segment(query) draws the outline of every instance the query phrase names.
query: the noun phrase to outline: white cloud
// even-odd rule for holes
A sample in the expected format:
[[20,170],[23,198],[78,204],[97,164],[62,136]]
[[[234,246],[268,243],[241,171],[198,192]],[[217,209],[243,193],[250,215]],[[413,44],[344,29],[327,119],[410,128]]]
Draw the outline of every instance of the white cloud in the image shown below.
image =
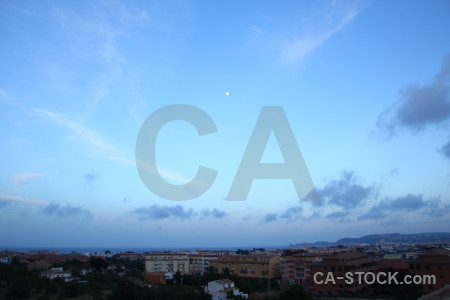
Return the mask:
[[47,205],[48,203],[42,201],[34,200],[16,196],[3,194],[0,194],[0,200],[7,201],[21,202],[31,204],[43,206],[41,205]]
[[[86,144],[92,148],[93,152],[101,156],[105,159],[119,162],[125,165],[131,166],[135,166],[136,164],[135,160],[130,157],[124,156],[122,151],[116,146],[100,137],[98,133],[93,130],[86,127],[82,124],[72,120],[63,114],[53,112],[46,109],[38,108],[33,108],[34,111],[43,116],[70,130],[74,135],[80,139]],[[188,183],[196,185],[205,185],[205,183],[193,180],[179,173],[162,166],[158,166],[156,171],[156,166],[149,166],[144,162],[139,162],[139,166],[147,172],[150,172],[154,174],[158,174],[164,178],[179,184],[183,184]]]
[[100,3],[99,9],[94,12],[76,13],[57,8],[54,9],[55,14],[68,39],[70,40],[75,51],[93,57],[102,63],[104,67],[96,76],[93,82],[92,90],[91,111],[95,110],[100,103],[110,95],[110,91],[113,85],[119,81],[123,75],[123,70],[127,60],[120,50],[119,43],[120,38],[128,35],[134,28],[145,27],[149,27],[149,17],[147,11],[134,11],[118,1],[109,1],[104,3]]
[[33,180],[31,179],[39,178],[44,176],[44,174],[36,173],[21,173],[19,174],[14,174],[13,177],[13,181],[15,185],[24,185],[29,183]]
[[182,174],[178,172],[172,170],[163,166],[157,166],[153,165],[141,160],[137,160],[137,166],[141,171],[149,173],[158,175],[165,179],[169,180],[177,184],[187,184],[204,186],[207,185],[206,183],[189,178]]
[[126,157],[122,155],[122,151],[116,146],[108,142],[99,136],[98,133],[93,130],[86,127],[82,124],[75,121],[71,120],[63,114],[53,112],[46,109],[38,108],[34,108],[33,111],[47,118],[68,129],[77,137],[93,149],[95,153],[100,155],[106,159],[115,161],[119,161],[128,165],[133,164],[132,159]]
[[0,89],[0,101],[11,106],[21,107],[21,103],[15,99],[12,98],[10,93],[3,89]]
[[319,46],[326,42],[329,38],[342,29],[354,19],[361,11],[357,2],[347,1],[348,2],[334,3],[319,17],[314,19],[315,24],[310,24],[310,28],[301,34],[291,38],[282,44],[281,51],[281,60],[288,63],[297,62],[302,60]]
[[262,34],[265,33],[265,30],[262,29],[256,26],[252,26],[251,29],[252,31],[258,34]]

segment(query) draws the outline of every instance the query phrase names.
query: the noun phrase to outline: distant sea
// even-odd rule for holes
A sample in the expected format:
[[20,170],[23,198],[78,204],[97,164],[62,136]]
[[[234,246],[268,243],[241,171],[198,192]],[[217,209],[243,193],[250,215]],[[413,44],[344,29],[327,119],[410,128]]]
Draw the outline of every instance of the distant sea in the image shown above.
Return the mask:
[[285,246],[257,247],[187,247],[183,248],[179,247],[140,247],[136,248],[130,247],[66,247],[4,247],[0,246],[0,250],[12,250],[19,251],[25,253],[32,251],[42,250],[55,251],[62,254],[75,253],[85,254],[86,253],[103,253],[108,250],[112,253],[121,253],[129,251],[134,252],[141,253],[146,252],[150,252],[173,251],[171,252],[186,250],[186,251],[203,250],[221,250],[234,251],[239,249],[244,250],[252,250],[253,248],[276,249],[285,249],[289,247]]

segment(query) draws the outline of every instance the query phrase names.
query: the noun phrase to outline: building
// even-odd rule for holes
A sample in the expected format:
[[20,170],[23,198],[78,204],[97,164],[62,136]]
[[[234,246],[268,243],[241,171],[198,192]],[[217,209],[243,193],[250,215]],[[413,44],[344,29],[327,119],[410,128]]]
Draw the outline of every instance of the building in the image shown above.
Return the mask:
[[210,266],[210,261],[216,259],[218,255],[200,254],[193,254],[181,252],[156,252],[154,253],[147,253],[146,258],[145,265],[147,273],[152,272],[168,272],[175,273],[178,271],[182,274],[197,274],[202,275],[204,272],[206,267]]
[[72,281],[69,279],[72,279],[71,272],[69,271],[64,271],[63,268],[52,268],[49,270],[43,271],[41,274],[42,277],[46,277],[52,280],[56,278],[62,278],[66,281]]
[[210,261],[217,259],[217,255],[197,254],[190,254],[188,255],[189,261],[189,274],[203,275],[206,268],[210,265]]
[[130,252],[125,252],[123,253],[118,253],[114,255],[117,256],[117,257],[132,260],[139,260],[144,258],[144,255],[142,253]]
[[[355,252],[349,252],[345,253],[337,253],[323,257],[322,261],[315,262],[311,264],[311,271],[313,279],[310,291],[312,295],[320,296],[322,295],[327,296],[350,295],[348,296],[358,295],[360,296],[373,294],[373,289],[370,284],[357,282],[355,272],[371,272],[375,273],[377,268],[376,263],[376,259],[370,258],[365,253]],[[355,278],[354,282],[350,284],[345,283],[346,273],[350,273],[354,274],[353,278]],[[333,281],[325,281],[327,276],[334,279]],[[320,283],[314,281],[314,278],[319,279],[316,281],[324,281]]]
[[9,255],[4,255],[0,254],[0,263],[3,264],[10,264],[12,260],[12,257]]
[[[399,277],[395,277],[399,280],[403,280],[403,276],[409,273],[409,263],[404,259],[390,259],[392,258],[386,259],[385,258],[377,260],[377,273],[394,274],[397,272],[398,276]],[[377,293],[385,294],[389,294],[397,290],[398,286],[394,283],[392,284],[376,284],[375,289]]]
[[262,255],[229,255],[220,257],[215,260],[210,261],[210,265],[216,268],[219,273],[224,273],[225,268],[229,270],[230,274],[248,278],[280,278],[279,265],[280,256],[275,255],[275,256],[260,254]]
[[221,280],[217,280],[209,282],[207,286],[204,287],[205,291],[205,293],[207,293],[211,295],[212,300],[224,300],[229,299],[228,296],[230,293],[233,297],[240,296],[245,299],[247,299],[249,294],[245,294],[241,292],[234,286],[234,282],[228,279],[223,279]]
[[189,274],[189,258],[187,253],[181,252],[156,252],[154,253],[148,253],[146,257],[145,263],[145,267],[146,273],[157,272],[168,272],[173,273],[180,272],[181,275]]
[[450,299],[450,285],[445,285],[445,286],[429,294],[425,295],[418,299],[419,300],[427,300],[446,299]]
[[280,258],[280,262],[281,284],[284,285],[302,285],[306,290],[310,289],[312,282],[311,263],[322,261],[323,257],[328,254],[314,253],[303,253],[301,254],[295,254],[291,256],[283,257]]
[[418,275],[429,275],[434,276],[436,282],[427,282],[418,285],[419,292],[426,294],[432,292],[445,286],[446,285],[450,284],[450,250],[443,248],[430,248],[419,254],[416,259],[409,260],[409,272]]
[[40,260],[36,261],[30,262],[26,265],[29,270],[36,271],[44,271],[50,269],[52,266],[53,265],[49,262],[45,260]]
[[169,280],[173,279],[173,273],[171,273],[159,271],[160,272],[149,272],[145,274],[144,279],[145,282],[153,284],[158,284],[162,285],[166,284],[167,280]]

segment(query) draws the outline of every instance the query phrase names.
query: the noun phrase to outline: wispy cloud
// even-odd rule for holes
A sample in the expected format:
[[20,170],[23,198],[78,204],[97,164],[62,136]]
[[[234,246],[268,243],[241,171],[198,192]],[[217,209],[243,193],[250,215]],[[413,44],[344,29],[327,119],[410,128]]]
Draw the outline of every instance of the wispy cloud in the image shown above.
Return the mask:
[[132,213],[138,215],[140,220],[155,219],[164,219],[172,217],[183,219],[188,219],[196,215],[192,209],[184,209],[184,207],[180,205],[173,206],[153,205],[149,207],[143,207],[135,209]]
[[12,97],[10,93],[4,89],[0,89],[0,101],[11,106],[20,107],[21,107],[21,103]]
[[[91,152],[94,154],[99,155],[104,159],[118,162],[130,166],[136,166],[136,160],[124,155],[124,151],[117,146],[107,141],[103,138],[95,131],[85,126],[81,123],[70,119],[66,115],[41,108],[34,108],[33,111],[38,114],[66,128],[75,136],[91,148]],[[205,183],[199,181],[195,181],[181,174],[163,166],[159,166],[149,165],[144,162],[137,161],[138,166],[147,172],[151,172],[153,174],[158,174],[167,179],[180,184],[188,183],[189,182],[194,185],[205,185]]]
[[276,213],[268,213],[263,216],[262,221],[267,223],[277,221],[278,219],[278,214]]
[[78,122],[74,121],[70,119],[65,115],[60,113],[56,113],[46,109],[40,108],[34,108],[33,111],[46,118],[70,130],[72,134],[81,140],[93,149],[95,153],[100,155],[104,158],[109,160],[118,161],[130,165],[135,165],[133,160],[122,155],[122,151],[116,146],[108,142],[99,136],[99,134],[93,130],[86,127],[82,124]]
[[215,209],[211,210],[206,209],[202,211],[202,215],[205,217],[210,217],[218,219],[223,218],[226,216],[226,212],[218,210],[219,209],[213,208]]
[[419,195],[407,194],[409,195],[393,198],[386,198],[370,208],[367,212],[359,216],[358,220],[376,219],[379,220],[395,215],[397,213],[407,213],[414,212],[417,214],[424,214],[438,216],[444,215],[450,212],[448,203],[443,202],[440,198],[434,198],[424,199],[423,195]]
[[333,4],[328,6],[318,17],[314,19],[312,24],[308,24],[307,29],[301,33],[289,39],[281,44],[281,60],[290,63],[295,63],[301,61],[308,55],[351,22],[362,10],[360,3],[357,1],[335,1]]
[[75,207],[67,204],[63,206],[59,204],[53,203],[49,203],[46,207],[42,209],[42,213],[46,215],[53,215],[61,217],[76,216],[82,216],[86,218],[91,218],[92,216],[91,212],[87,210],[80,207]]
[[302,217],[301,214],[303,210],[304,209],[300,206],[294,206],[286,209],[280,216],[280,218],[285,219],[290,222],[296,221]]
[[118,41],[125,36],[134,28],[145,27],[149,26],[149,15],[146,11],[138,10],[134,11],[118,1],[110,1],[102,3],[97,3],[102,7],[94,12],[90,11],[79,13],[69,12],[54,6],[54,12],[61,26],[77,52],[87,53],[102,62],[103,68],[94,80],[90,110],[92,111],[105,99],[109,96],[112,86],[122,78],[124,66],[128,59],[121,53]]
[[147,163],[146,161],[142,160],[137,157],[136,160],[136,165],[141,171],[157,175],[174,182],[178,184],[184,184],[188,183],[194,185],[198,185],[202,186],[207,185],[206,183],[189,178],[182,174],[178,172],[174,171],[169,168],[162,166],[157,166],[154,164]]
[[256,33],[261,34],[265,33],[265,30],[262,29],[256,26],[252,26],[251,29],[252,31]]
[[40,201],[17,196],[2,194],[0,194],[0,200],[4,201],[13,202],[21,202],[29,204],[38,205],[40,206],[49,204],[46,202]]
[[187,209],[180,205],[171,206],[157,205],[152,205],[148,207],[141,207],[131,211],[131,213],[138,216],[139,220],[158,220],[172,218],[183,219],[187,219],[191,220],[195,217],[196,219],[201,220],[205,218],[222,219],[226,217],[227,213],[216,208],[212,209],[204,209],[199,213],[192,209],[193,208]]
[[46,215],[54,215],[62,217],[79,215],[88,218],[92,217],[91,211],[87,210],[80,207],[76,207],[68,204],[62,205],[54,203],[50,203],[43,201],[35,200],[17,196],[12,195],[0,194],[0,207],[4,207],[9,205],[13,203],[21,203],[30,204],[39,207],[41,212]]
[[29,184],[33,179],[39,178],[44,176],[44,174],[38,173],[21,173],[19,174],[15,174],[13,175],[13,179],[14,185],[20,186],[21,185]]

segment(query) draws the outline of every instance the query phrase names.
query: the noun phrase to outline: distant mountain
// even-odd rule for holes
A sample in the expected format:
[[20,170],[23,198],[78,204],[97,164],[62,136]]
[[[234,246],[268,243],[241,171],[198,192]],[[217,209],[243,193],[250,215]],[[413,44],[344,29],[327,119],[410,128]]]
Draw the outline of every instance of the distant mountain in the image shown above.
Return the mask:
[[399,243],[397,242],[406,243],[416,243],[439,242],[441,241],[446,242],[450,242],[450,233],[446,232],[435,232],[431,233],[405,234],[398,233],[376,234],[367,235],[362,237],[356,238],[344,238],[340,239],[334,243],[321,241],[313,243],[300,243],[288,245],[291,247],[300,247],[306,245],[309,247],[322,247],[331,246],[342,245],[371,244],[382,242]]

